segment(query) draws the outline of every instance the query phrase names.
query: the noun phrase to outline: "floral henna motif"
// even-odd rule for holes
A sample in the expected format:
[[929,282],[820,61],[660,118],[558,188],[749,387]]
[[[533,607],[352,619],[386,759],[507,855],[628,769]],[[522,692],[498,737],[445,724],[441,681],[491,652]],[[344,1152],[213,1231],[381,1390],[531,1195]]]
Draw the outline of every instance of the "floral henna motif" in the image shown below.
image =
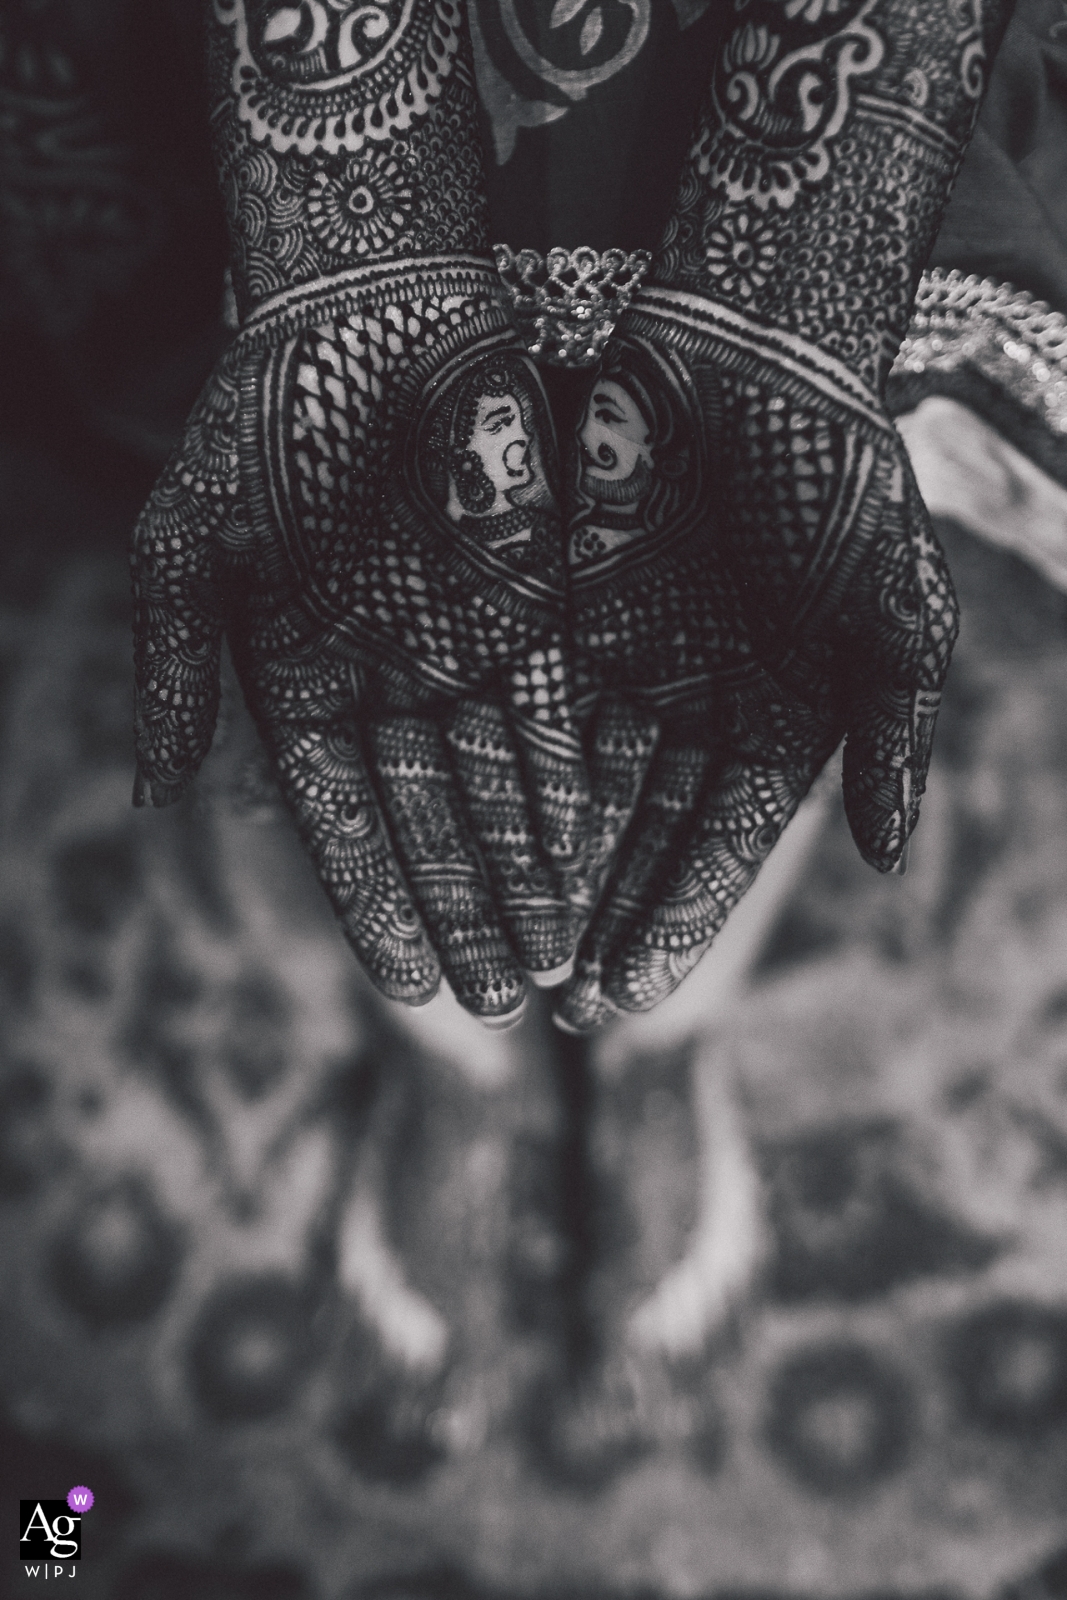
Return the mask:
[[706,228],[703,235],[704,257],[707,271],[723,294],[750,301],[756,291],[765,287],[778,259],[778,250],[769,233],[748,211],[729,212]]
[[371,160],[355,158],[347,162],[341,174],[316,173],[309,184],[307,207],[309,223],[320,244],[332,254],[343,257],[381,256],[390,246],[398,246],[410,230],[412,219],[412,197],[411,174],[402,161],[394,158]]
[[563,622],[563,563],[550,416],[535,368],[521,349],[485,245],[477,181],[459,198],[451,190],[479,168],[470,74],[442,20],[460,14],[442,0],[378,6],[221,4],[215,6],[216,142],[233,232],[235,285],[242,324],[136,530],[139,798],[161,804],[177,797],[192,777],[213,735],[222,630],[282,791],[346,934],[377,984],[396,999],[428,1000],[443,969],[463,1004],[489,1022],[514,1019],[524,1000],[523,968],[545,983],[567,970],[576,930],[568,889],[581,857],[586,778],[572,721]]
[[457,0],[384,0],[383,5],[346,5],[335,0],[306,0],[292,7],[257,0],[212,0],[215,25],[211,38],[214,143],[231,230],[234,283],[239,313],[244,316],[261,301],[301,283],[318,284],[350,264],[445,251],[486,253],[482,170],[470,66],[461,42],[461,12]]
[[579,950],[577,973],[560,1011],[566,1026],[591,1026],[617,1007],[643,1010],[668,993],[692,967],[751,880],[834,745],[845,735],[844,804],[861,853],[882,871],[899,863],[919,810],[939,699],[959,621],[949,574],[883,401],[885,381],[910,314],[915,287],[976,111],[980,77],[1012,9],[960,0],[932,9],[910,0],[735,0],[739,21],[725,43],[660,254],[607,352],[578,429],[570,539],[583,705],[618,695],[660,722],[659,743],[621,848],[614,854],[627,818],[594,787],[598,874],[612,877]]

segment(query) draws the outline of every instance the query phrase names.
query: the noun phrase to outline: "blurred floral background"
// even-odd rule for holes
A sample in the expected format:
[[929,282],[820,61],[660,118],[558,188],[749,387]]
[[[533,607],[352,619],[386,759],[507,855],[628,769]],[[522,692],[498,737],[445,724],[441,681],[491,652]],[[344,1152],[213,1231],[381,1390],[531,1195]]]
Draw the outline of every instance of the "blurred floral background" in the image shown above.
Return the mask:
[[[538,1010],[512,1035],[483,1033],[445,999],[410,1014],[380,1001],[360,977],[295,842],[232,684],[214,751],[191,796],[167,813],[133,812],[126,537],[138,506],[221,339],[222,246],[195,95],[195,39],[179,5],[27,4],[6,9],[0,55],[0,189],[4,211],[0,468],[0,1453],[8,1592],[35,1592],[15,1558],[16,1501],[91,1486],[78,1583],[87,1600],[439,1600],[523,1597],[1057,1597],[1067,1595],[1067,481],[1060,442],[966,372],[906,395],[905,429],[952,563],[965,619],[908,876],[878,879],[855,856],[831,774],[814,794],[716,950],[667,1007],[586,1041],[565,1040]],[[1058,3],[1025,7],[1009,84],[987,113],[982,173],[962,183],[943,262],[971,270],[966,188],[1001,170],[1003,216],[1029,192],[1042,202],[1012,280],[1053,300],[1065,242],[1055,184],[1067,70]],[[94,99],[85,86],[104,63],[115,91]]]

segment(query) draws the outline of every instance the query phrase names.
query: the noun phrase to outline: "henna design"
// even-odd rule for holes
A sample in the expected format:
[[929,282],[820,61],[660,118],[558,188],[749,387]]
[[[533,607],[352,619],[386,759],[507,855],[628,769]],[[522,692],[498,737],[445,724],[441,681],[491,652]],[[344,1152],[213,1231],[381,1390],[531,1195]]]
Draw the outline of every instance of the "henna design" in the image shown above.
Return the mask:
[[915,288],[976,117],[985,75],[1013,7],[1012,1],[950,0],[943,7],[921,7],[912,0],[842,0],[833,6],[797,6],[785,0],[744,0],[737,24],[723,46],[653,275],[660,281],[736,305],[837,355],[878,394],[906,329]]
[[[500,924],[500,918],[482,876],[477,850],[469,829],[463,827],[464,809],[440,729],[427,718],[397,717],[371,726],[371,738],[375,769],[394,828],[399,856],[436,949],[441,949],[460,1002],[483,1017],[513,1017],[524,996],[522,970]],[[504,911],[521,917],[528,907],[519,896]],[[536,930],[526,949],[536,949]]]
[[[615,77],[635,60],[648,40],[652,11],[651,0],[627,0],[607,10],[595,0],[557,0],[553,5],[541,0],[536,8],[516,5],[515,0],[471,0],[471,27],[475,42],[479,91],[492,127],[497,164],[511,160],[519,128],[541,126],[565,118],[572,105],[581,103],[591,91]],[[679,18],[682,27],[695,21],[709,1],[699,0],[687,8],[684,0],[676,3],[690,14]],[[531,85],[536,85],[538,98],[530,99]],[[491,53],[486,41],[491,39],[495,48]]]
[[378,256],[407,239],[412,219],[412,175],[408,162],[393,156],[382,159],[354,158],[348,161],[340,175],[319,171],[314,174],[308,188],[307,206],[309,223],[320,244],[333,255],[362,257],[367,255]]
[[232,239],[234,286],[239,314],[244,319],[261,302],[298,284],[320,284],[350,265],[423,253],[484,253],[486,232],[481,161],[470,65],[461,43],[461,13],[457,0],[391,0],[360,6],[313,0],[290,6],[267,0],[212,0],[216,27],[210,40],[214,101],[213,136]]
[[295,156],[281,160],[264,148],[252,150],[230,137],[237,132],[232,123],[217,136],[220,163],[228,167],[224,191],[232,237],[235,282],[244,311],[298,282],[316,282],[351,264],[389,254],[404,260],[417,246],[431,253],[478,244],[483,230],[480,216],[477,152],[459,138],[455,119],[441,117],[432,137],[423,130],[415,151],[398,144],[383,146],[361,156],[313,164]]
[[870,20],[880,0],[810,0],[803,6],[792,0],[757,0],[740,8],[745,19],[728,37],[716,63],[711,89],[712,110],[692,154],[698,173],[735,203],[751,201],[759,208],[792,205],[802,185],[819,182],[829,173],[831,144],[850,117],[858,77],[876,69],[883,59],[886,42]]
[[[885,381],[908,320],[915,286],[976,112],[981,75],[1012,7],[955,0],[934,9],[896,0],[735,0],[738,22],[724,44],[658,260],[608,348],[578,427],[571,479],[570,553],[582,706],[607,689],[660,720],[659,743],[634,818],[613,859],[601,849],[596,870],[611,881],[579,949],[577,971],[559,1012],[565,1026],[592,1027],[616,1008],[645,1009],[672,990],[708,946],[842,735],[846,810],[861,854],[882,871],[897,865],[918,815],[940,694],[959,622],[951,580],[883,400]],[[594,787],[595,837],[618,839],[618,801]]]
[[460,41],[460,12],[455,0],[377,0],[370,5],[353,0],[300,0],[297,5],[277,4],[275,0],[214,0],[217,21],[232,30],[234,59],[231,82],[238,116],[256,143],[268,143],[278,154],[296,150],[306,155],[360,150],[367,141],[380,141],[411,128],[439,97],[455,65]]
[[[135,532],[139,797],[159,804],[179,796],[212,740],[222,630],[280,786],[344,930],[377,984],[395,999],[428,1000],[443,970],[463,1004],[487,1021],[515,1020],[524,1000],[523,968],[546,984],[568,969],[576,932],[569,892],[582,849],[585,778],[573,719],[563,625],[563,559],[548,408],[535,369],[519,344],[483,241],[477,193],[453,206],[451,186],[478,168],[469,74],[439,19],[460,15],[442,0],[357,8],[218,3],[215,47],[217,147],[235,242],[234,277],[242,324]],[[382,85],[414,72],[422,87],[401,113]],[[358,28],[381,49],[349,61]],[[396,137],[386,139],[374,114],[379,94]],[[435,64],[432,83],[419,64],[428,50]]]
[[[492,291],[489,270],[472,268],[433,279],[391,285],[391,299],[270,344],[261,326],[235,343],[231,368],[220,371],[138,533],[139,635],[167,672],[143,660],[140,759],[156,800],[175,797],[210,743],[219,628],[224,619],[238,671],[283,788],[346,932],[382,986],[399,998],[426,998],[437,980],[424,924],[463,1003],[487,1017],[512,1013],[523,997],[516,959],[547,982],[572,952],[573,918],[557,874],[576,854],[581,791],[577,738],[570,730],[563,642],[551,578],[560,553],[555,503],[539,451],[547,421],[543,396]],[[367,768],[377,775],[399,865],[379,817]],[[472,456],[485,483],[472,489],[461,476]],[[471,829],[481,848],[494,895],[481,880]]]

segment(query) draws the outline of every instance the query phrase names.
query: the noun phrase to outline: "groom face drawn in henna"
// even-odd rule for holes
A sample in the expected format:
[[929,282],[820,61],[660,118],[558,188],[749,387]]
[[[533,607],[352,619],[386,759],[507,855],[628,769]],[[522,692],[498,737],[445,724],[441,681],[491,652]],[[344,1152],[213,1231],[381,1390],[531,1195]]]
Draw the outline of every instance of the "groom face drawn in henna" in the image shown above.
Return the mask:
[[652,477],[651,420],[642,409],[636,396],[620,383],[611,379],[603,379],[594,386],[579,435],[582,462],[581,489],[588,496],[603,503],[636,505],[648,489]]
[[572,566],[585,564],[639,537],[672,525],[697,489],[692,468],[697,455],[693,448],[694,421],[675,375],[636,342],[616,336],[592,388],[577,433],[578,516],[573,526],[569,555]]

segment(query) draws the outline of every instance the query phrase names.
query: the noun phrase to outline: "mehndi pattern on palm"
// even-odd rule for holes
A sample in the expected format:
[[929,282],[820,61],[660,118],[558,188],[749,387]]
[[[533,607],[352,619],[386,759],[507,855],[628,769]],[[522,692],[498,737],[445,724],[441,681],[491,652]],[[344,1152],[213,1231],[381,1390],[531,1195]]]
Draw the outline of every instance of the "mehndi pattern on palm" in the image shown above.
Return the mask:
[[547,982],[567,967],[576,931],[565,882],[581,855],[586,782],[573,718],[563,614],[563,545],[556,499],[551,420],[535,369],[518,341],[486,246],[474,101],[459,8],[449,0],[392,0],[380,6],[214,0],[212,50],[215,143],[230,215],[240,327],[136,531],[139,795],[160,804],[179,796],[207,751],[214,727],[222,630],[280,786],[347,937],[381,989],[415,1004],[433,994],[443,968],[463,1004],[487,1021],[509,1020],[522,1008],[525,969]]
[[[626,545],[586,558],[573,574],[581,704],[597,689],[609,698],[598,714],[619,727],[624,696],[630,717],[659,723],[658,746],[632,820],[611,795],[617,823],[631,826],[625,841],[602,826],[600,873],[614,873],[579,951],[578,973],[560,1014],[572,1026],[590,1026],[618,1007],[643,1010],[670,991],[706,949],[846,729],[846,802],[861,851],[884,871],[898,859],[917,812],[939,694],[957,624],[951,586],[899,442],[886,417],[839,363],[791,339],[788,358],[766,331],[690,296],[653,288],[637,303],[614,342],[612,360],[632,396],[639,353],[657,350],[661,370],[679,373],[674,409],[690,432],[688,452],[672,440],[665,474],[657,464],[664,438],[650,427],[645,446],[666,512],[657,519],[647,484]],[[694,500],[679,496],[674,485],[704,484]],[[595,803],[601,802],[596,755],[592,756]],[[675,480],[668,473],[678,458],[690,463]],[[633,442],[618,434],[620,464]]]

